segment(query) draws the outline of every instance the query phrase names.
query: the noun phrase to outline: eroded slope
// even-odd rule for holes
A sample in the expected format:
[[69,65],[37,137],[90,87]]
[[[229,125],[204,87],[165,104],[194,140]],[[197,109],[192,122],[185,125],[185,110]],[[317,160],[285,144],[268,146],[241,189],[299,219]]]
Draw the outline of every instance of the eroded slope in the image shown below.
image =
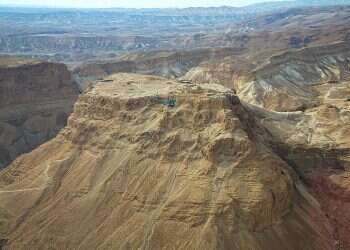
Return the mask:
[[315,107],[307,109],[303,112],[287,112],[283,113],[273,112],[269,112],[250,106],[250,110],[255,110],[255,116],[258,117],[262,125],[270,132],[272,140],[271,143],[276,152],[297,171],[299,175],[319,200],[325,213],[331,220],[336,229],[335,236],[339,241],[339,249],[350,249],[350,242],[348,236],[350,232],[349,225],[350,221],[349,206],[349,197],[350,185],[349,181],[350,153],[350,140],[349,135],[350,123],[350,104],[349,100],[350,90],[350,82],[342,82],[340,83],[331,83],[319,85],[313,87],[315,93],[318,93],[316,99],[319,105]]
[[110,77],[79,98],[67,127],[53,140],[30,153],[19,158],[7,169],[0,174],[1,237],[8,240],[5,249],[44,248],[49,244],[57,249],[131,249],[267,249],[333,249],[333,233],[321,211],[318,204],[305,189],[291,168],[260,141],[265,132],[256,123],[233,93],[220,85],[208,84],[201,85],[183,84],[156,77],[120,74]]
[[269,58],[257,66],[247,64],[247,61],[232,62],[228,60],[217,63],[207,63],[191,69],[183,78],[198,82],[220,83],[235,88],[240,98],[247,102],[270,110],[283,111],[287,111],[304,110],[309,107],[316,106],[320,103],[317,99],[318,93],[314,88],[314,86],[330,83],[331,84],[336,84],[350,79],[350,63],[349,46],[347,42],[341,42],[324,46],[311,47],[293,51],[286,52]]

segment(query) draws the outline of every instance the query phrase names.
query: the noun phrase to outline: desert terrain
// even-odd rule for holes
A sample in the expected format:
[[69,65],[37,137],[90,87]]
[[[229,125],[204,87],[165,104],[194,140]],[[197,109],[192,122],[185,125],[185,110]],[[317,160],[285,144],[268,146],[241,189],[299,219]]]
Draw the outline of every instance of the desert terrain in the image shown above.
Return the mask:
[[0,7],[0,249],[160,249],[253,250],[350,250],[350,3],[343,1],[285,1],[238,7],[171,9],[61,9]]

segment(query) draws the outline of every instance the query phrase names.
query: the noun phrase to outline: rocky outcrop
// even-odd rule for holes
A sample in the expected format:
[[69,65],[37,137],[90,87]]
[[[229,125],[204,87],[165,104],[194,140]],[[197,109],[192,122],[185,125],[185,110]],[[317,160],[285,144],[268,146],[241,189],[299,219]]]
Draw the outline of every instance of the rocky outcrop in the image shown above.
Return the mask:
[[49,245],[58,249],[174,249],[260,249],[273,250],[286,249],[297,250],[301,249],[320,250],[334,249],[333,231],[315,199],[308,193],[292,168],[264,143],[266,132],[232,92],[220,85],[210,84],[198,85],[178,82],[152,76],[121,74],[111,76],[80,97],[66,127],[56,138],[14,161],[11,166],[0,173],[0,238],[8,240],[5,249],[16,249],[45,248]]
[[334,235],[338,240],[338,249],[350,249],[349,233],[350,233],[349,225],[350,221],[349,204],[349,198],[350,186],[349,182],[350,152],[349,124],[350,118],[350,104],[348,100],[350,86],[349,82],[334,84],[332,83],[314,86],[314,90],[320,94],[316,97],[320,103],[319,106],[308,109],[303,112],[286,112],[282,113],[274,112],[269,112],[250,106],[250,110],[255,110],[254,114],[265,128],[269,131],[270,137],[270,142],[275,152],[291,166],[295,169],[309,189],[320,202],[324,212],[331,221],[335,229]]
[[72,110],[73,105],[79,92],[75,84],[73,83],[71,75],[65,65],[33,61],[10,59],[7,61],[4,57],[0,66],[0,168],[4,167],[22,153],[28,152],[44,142],[54,137],[58,132],[62,128],[66,125],[66,121]]

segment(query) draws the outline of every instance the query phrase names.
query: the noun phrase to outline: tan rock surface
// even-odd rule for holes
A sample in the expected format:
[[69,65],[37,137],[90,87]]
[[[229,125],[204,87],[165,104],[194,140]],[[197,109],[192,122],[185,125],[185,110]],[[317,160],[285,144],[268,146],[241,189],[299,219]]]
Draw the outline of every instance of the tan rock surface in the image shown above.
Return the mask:
[[348,208],[350,207],[350,184],[349,180],[350,172],[350,107],[349,96],[350,82],[343,82],[339,83],[327,83],[312,87],[318,95],[317,99],[320,105],[306,110],[303,112],[286,112],[282,113],[274,112],[269,112],[249,106],[255,110],[254,115],[259,118],[260,122],[270,133],[272,137],[271,143],[276,152],[297,171],[309,188],[309,189],[319,200],[325,213],[331,220],[336,229],[335,236],[339,241],[339,249],[350,249],[349,233],[350,213]]
[[191,69],[183,78],[191,80],[198,83],[205,82],[222,84],[228,87],[236,89],[237,93],[241,100],[264,108],[269,110],[282,111],[290,111],[303,110],[320,104],[317,99],[318,93],[312,86],[329,83],[335,84],[344,81],[350,80],[350,56],[349,51],[350,45],[346,42],[338,42],[331,44],[288,51],[270,56],[259,64],[249,66],[249,61],[254,62],[252,59],[243,61],[235,58],[217,63],[207,63]]
[[[121,74],[112,76],[79,98],[67,127],[54,139],[30,153],[19,158],[0,174],[0,238],[8,239],[5,249],[71,249],[258,249],[266,250],[299,249],[311,250],[333,249],[333,233],[317,202],[306,190],[291,167],[275,154],[262,141],[265,135],[264,131],[231,91],[219,85],[211,84],[197,85],[181,83],[151,76]],[[168,99],[176,101],[174,108],[167,105]]]

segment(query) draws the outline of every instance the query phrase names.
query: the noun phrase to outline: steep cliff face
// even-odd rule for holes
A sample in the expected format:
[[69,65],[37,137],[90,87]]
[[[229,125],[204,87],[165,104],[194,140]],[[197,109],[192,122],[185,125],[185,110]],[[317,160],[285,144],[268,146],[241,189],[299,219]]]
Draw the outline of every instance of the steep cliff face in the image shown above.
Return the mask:
[[350,104],[349,100],[350,90],[350,81],[336,84],[325,84],[314,87],[318,94],[317,98],[321,105],[308,109],[303,112],[294,112],[280,113],[257,110],[254,114],[260,118],[261,123],[270,133],[274,150],[279,155],[295,169],[310,189],[310,190],[319,200],[325,213],[330,219],[336,229],[335,236],[338,240],[339,249],[350,249],[350,242],[349,237],[350,232],[349,223],[350,223],[349,202],[350,185],[349,181],[350,171],[350,140],[349,136],[350,122]]
[[255,115],[270,133],[269,140],[276,153],[294,168],[319,200],[325,212],[336,228],[335,236],[344,249],[350,249],[350,243],[349,238],[350,230],[348,226],[350,222],[349,205],[349,162],[350,156],[349,133],[350,87],[349,83],[350,71],[350,62],[349,45],[345,43],[338,43],[329,45],[299,50],[281,54],[272,58],[251,72],[247,71],[238,72],[236,67],[232,67],[232,63],[210,64],[203,64],[189,71],[184,78],[190,79],[194,82],[208,82],[225,84],[227,86],[234,85],[241,99],[247,103],[252,104],[271,110],[270,112],[247,104],[252,110],[256,110]]
[[23,153],[28,152],[37,146],[55,136],[60,129],[64,127],[78,94],[78,90],[76,86],[73,82],[70,73],[63,64],[57,64],[33,61],[24,61],[2,58],[0,68],[0,168],[4,167],[19,155]]
[[261,249],[265,250],[334,249],[333,232],[315,199],[309,194],[292,169],[262,141],[266,135],[264,129],[258,125],[250,112],[229,89],[213,84],[194,85],[170,81],[159,77],[119,74],[110,77],[79,98],[67,126],[56,138],[14,161],[11,166],[0,173],[0,238],[7,240],[5,249],[16,249],[45,248],[50,245],[58,249],[225,249]]

